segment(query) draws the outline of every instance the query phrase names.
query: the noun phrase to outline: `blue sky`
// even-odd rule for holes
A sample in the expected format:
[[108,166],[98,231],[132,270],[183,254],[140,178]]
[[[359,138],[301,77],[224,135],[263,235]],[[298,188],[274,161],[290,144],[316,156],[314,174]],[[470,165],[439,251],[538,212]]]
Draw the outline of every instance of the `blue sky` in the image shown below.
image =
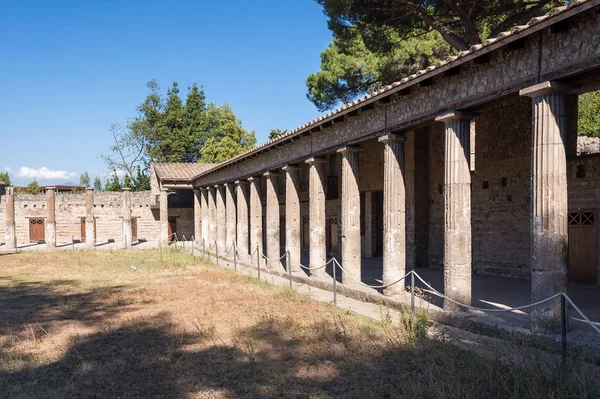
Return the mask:
[[28,184],[36,175],[40,184],[78,183],[80,173],[103,174],[107,169],[101,157],[112,143],[108,128],[113,121],[124,125],[145,97],[147,80],[157,79],[164,90],[175,80],[184,88],[195,82],[204,87],[208,100],[220,105],[227,102],[241,119],[245,128],[256,131],[258,143],[266,141],[270,128],[292,129],[318,116],[318,111],[306,98],[305,80],[308,74],[319,70],[320,54],[331,39],[322,9],[312,0],[147,1],[50,1],[0,0],[0,169],[9,170],[14,184]]

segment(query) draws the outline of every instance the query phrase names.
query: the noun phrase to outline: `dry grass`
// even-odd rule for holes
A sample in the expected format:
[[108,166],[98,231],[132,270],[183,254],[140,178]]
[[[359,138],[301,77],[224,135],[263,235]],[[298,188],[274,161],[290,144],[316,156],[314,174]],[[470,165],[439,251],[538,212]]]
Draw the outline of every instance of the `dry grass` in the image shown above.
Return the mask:
[[350,315],[328,305],[315,302],[284,288],[273,287],[233,273],[208,266],[189,256],[173,252],[145,251],[98,251],[92,252],[28,253],[0,256],[0,396],[13,398],[132,397],[214,398],[253,397],[351,397],[486,398],[599,397],[598,381],[576,361],[562,367],[557,365],[544,374],[536,364],[509,366],[499,361],[487,361],[438,339],[418,339],[422,332],[411,323],[395,324],[388,317],[381,323]]

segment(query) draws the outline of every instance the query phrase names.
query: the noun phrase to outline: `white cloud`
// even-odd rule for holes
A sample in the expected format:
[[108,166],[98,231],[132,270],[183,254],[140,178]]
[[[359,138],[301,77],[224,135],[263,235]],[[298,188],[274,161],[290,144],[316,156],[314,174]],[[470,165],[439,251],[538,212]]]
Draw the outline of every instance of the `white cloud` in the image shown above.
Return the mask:
[[64,180],[68,180],[76,177],[76,173],[72,172],[57,170],[52,170],[46,167],[42,167],[38,169],[36,169],[24,166],[19,168],[16,172],[7,167],[5,170],[12,174],[16,174],[17,177],[34,179],[45,179]]

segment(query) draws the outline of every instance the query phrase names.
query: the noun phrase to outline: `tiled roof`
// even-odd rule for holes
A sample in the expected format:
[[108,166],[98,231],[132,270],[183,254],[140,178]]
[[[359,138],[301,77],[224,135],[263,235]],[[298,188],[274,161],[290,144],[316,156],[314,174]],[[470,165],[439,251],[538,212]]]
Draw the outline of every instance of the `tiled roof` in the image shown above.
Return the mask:
[[152,165],[156,174],[160,180],[181,181],[189,181],[196,176],[208,170],[217,165],[217,164],[187,163],[153,163]]
[[477,56],[477,53],[483,53],[490,45],[509,41],[505,40],[523,31],[526,36],[528,30],[533,33],[535,27],[542,22],[563,13],[568,10],[590,2],[589,6],[593,6],[599,0],[571,0],[568,5],[554,8],[544,15],[533,18],[525,25],[516,26],[507,31],[499,33],[496,37],[487,39],[481,44],[471,46],[468,50],[462,51],[454,56],[450,56],[428,67],[400,80],[368,94],[329,113],[313,120],[272,140],[266,142],[227,161],[215,165],[194,177],[197,178],[213,169],[217,169],[238,161],[247,156],[261,151],[296,134],[309,130],[314,127],[353,109],[359,108],[367,102],[375,101],[403,88],[411,85],[421,80],[436,75],[441,67],[447,68],[461,63],[466,56],[470,55]]

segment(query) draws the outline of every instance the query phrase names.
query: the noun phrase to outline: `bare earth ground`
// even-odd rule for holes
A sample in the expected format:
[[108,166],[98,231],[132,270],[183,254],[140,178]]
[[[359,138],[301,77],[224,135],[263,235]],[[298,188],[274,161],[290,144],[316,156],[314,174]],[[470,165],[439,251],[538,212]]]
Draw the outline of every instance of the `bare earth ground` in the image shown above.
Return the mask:
[[169,250],[121,251],[25,253],[0,256],[0,396],[8,398],[138,397],[207,398],[267,397],[312,398],[347,397],[361,398],[398,397],[436,398],[571,398],[600,397],[599,382],[578,360],[542,367],[534,361],[525,365],[511,365],[505,361],[484,359],[440,339],[423,337],[423,325],[407,316],[405,323],[375,322],[310,299],[287,289],[271,286],[226,270],[217,269],[190,256]]

